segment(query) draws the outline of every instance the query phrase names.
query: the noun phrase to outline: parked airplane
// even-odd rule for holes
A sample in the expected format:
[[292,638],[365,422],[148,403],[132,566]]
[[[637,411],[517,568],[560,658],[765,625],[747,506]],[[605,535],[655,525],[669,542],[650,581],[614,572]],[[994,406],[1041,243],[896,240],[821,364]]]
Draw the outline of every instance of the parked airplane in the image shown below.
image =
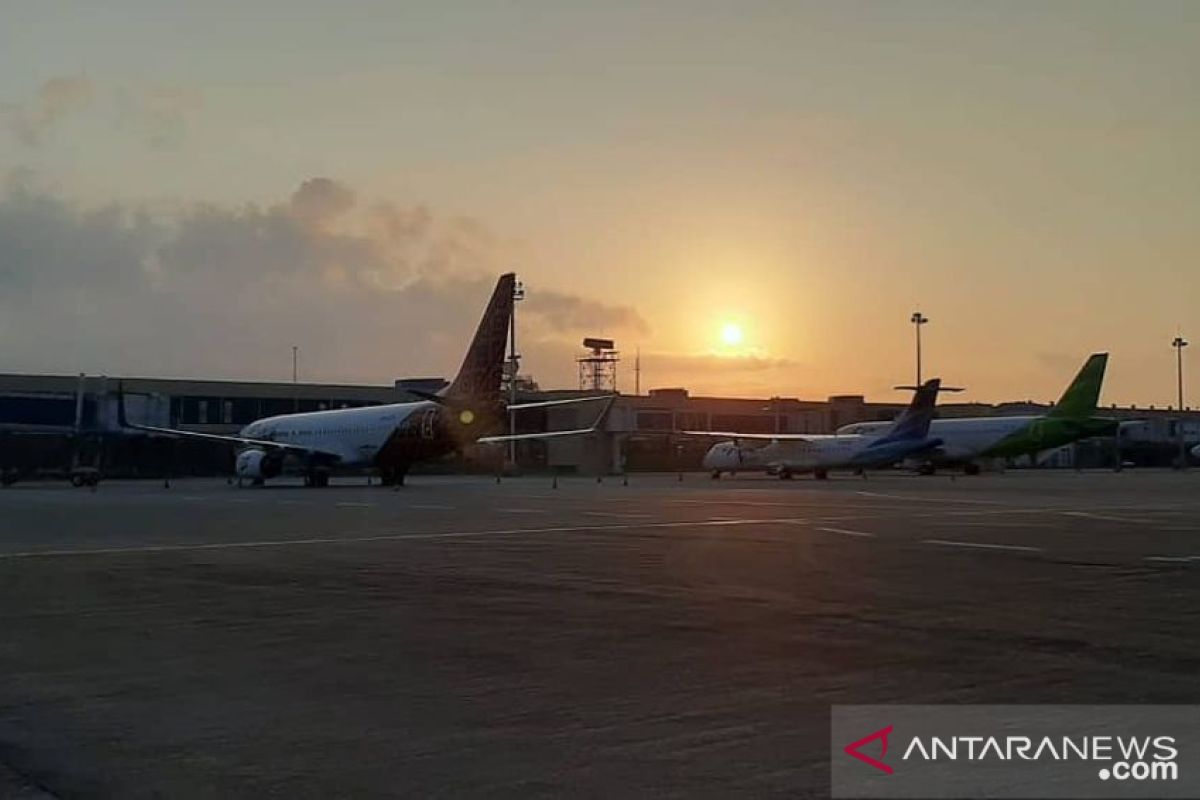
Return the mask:
[[[308,486],[326,486],[332,469],[373,467],[379,470],[384,484],[400,485],[413,462],[434,459],[474,443],[490,443],[582,435],[595,432],[614,396],[579,398],[506,406],[501,402],[500,389],[509,326],[512,318],[515,274],[501,275],[457,376],[443,393],[424,395],[421,401],[358,408],[287,414],[260,419],[244,427],[236,437],[128,423],[125,418],[123,401],[119,407],[120,425],[149,433],[225,442],[237,447],[236,475],[258,485],[281,474],[287,460],[299,463]],[[591,427],[573,430],[511,435],[484,435],[499,427],[507,411],[607,400]]]
[[[968,474],[978,474],[981,459],[1032,455],[1086,438],[1116,434],[1120,422],[1094,416],[1102,385],[1108,357],[1108,353],[1097,353],[1090,356],[1055,406],[1044,414],[1033,416],[1002,416],[938,419],[931,423],[930,435],[941,440],[943,445],[920,455],[923,471],[930,471],[937,466],[962,464]],[[838,433],[876,434],[888,426],[888,422],[861,422],[840,427]]]
[[[729,438],[711,447],[703,459],[703,465],[716,480],[725,472],[760,470],[773,471],[783,479],[790,479],[795,473],[812,472],[816,479],[826,479],[830,469],[861,469],[884,467],[939,447],[942,440],[929,437],[929,430],[940,385],[940,379],[931,379],[917,389],[910,405],[898,419],[891,423],[884,423],[885,429],[877,432],[822,435],[798,434],[755,434],[684,431],[683,435]],[[759,447],[744,447],[745,441],[767,441]]]

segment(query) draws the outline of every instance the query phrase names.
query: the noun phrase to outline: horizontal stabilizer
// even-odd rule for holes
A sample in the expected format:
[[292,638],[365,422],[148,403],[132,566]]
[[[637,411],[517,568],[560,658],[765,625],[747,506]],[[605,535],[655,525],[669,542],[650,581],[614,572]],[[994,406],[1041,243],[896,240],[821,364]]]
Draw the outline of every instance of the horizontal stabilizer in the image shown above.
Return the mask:
[[544,408],[564,405],[611,400],[615,398],[615,395],[601,395],[588,397],[543,401],[519,404],[512,404],[507,406],[507,410],[522,410],[536,408]]
[[614,394],[600,397],[576,398],[564,401],[549,401],[542,403],[525,404],[521,406],[510,406],[509,409],[544,407],[563,404],[563,403],[607,400],[590,427],[570,430],[488,436],[475,440],[479,443],[492,444],[516,441],[550,439],[584,435],[595,433],[605,421],[610,410],[618,396]]
[[477,440],[477,443],[488,444],[504,443],[513,441],[540,440],[590,434],[595,432],[595,428],[586,428],[570,430],[532,433],[483,437]]

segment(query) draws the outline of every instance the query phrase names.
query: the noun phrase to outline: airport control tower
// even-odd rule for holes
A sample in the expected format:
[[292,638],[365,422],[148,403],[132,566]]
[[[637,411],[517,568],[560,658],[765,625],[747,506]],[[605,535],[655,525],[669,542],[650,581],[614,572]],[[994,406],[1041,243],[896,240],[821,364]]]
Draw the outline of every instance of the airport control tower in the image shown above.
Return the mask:
[[588,349],[589,353],[576,359],[578,365],[579,389],[600,393],[615,393],[617,389],[617,365],[619,361],[619,352],[614,347],[614,340],[588,337],[583,340],[583,346]]

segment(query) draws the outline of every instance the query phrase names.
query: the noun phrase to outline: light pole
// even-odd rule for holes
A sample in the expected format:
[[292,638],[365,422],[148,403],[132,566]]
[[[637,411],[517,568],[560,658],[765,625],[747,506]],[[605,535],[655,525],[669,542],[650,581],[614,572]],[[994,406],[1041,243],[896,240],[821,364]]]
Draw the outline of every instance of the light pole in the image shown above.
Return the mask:
[[1176,434],[1178,439],[1179,452],[1178,469],[1186,469],[1186,455],[1183,429],[1184,415],[1182,359],[1183,348],[1189,344],[1182,336],[1176,336],[1172,343],[1177,352],[1177,369],[1178,417]]
[[774,418],[774,431],[777,435],[782,432],[782,397],[775,396],[770,399],[771,405],[763,407],[763,411],[772,411]]
[[[509,402],[510,408],[517,403],[517,376],[519,365],[519,358],[516,342],[516,303],[524,299],[524,288],[520,280],[515,280],[513,294],[513,309],[510,319],[510,347]],[[516,439],[510,439],[509,446],[509,462],[515,470],[516,464]],[[515,435],[516,431],[515,420],[516,411],[509,410],[510,434]]]
[[916,385],[919,387],[922,381],[922,362],[921,339],[921,327],[929,322],[929,319],[923,315],[919,310],[911,314],[910,321],[914,324],[916,337]]

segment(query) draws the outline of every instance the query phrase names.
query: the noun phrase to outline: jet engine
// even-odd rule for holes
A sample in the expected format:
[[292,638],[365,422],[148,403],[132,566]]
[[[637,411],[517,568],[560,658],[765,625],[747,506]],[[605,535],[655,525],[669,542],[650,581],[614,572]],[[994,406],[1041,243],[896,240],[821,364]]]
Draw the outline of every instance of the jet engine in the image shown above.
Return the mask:
[[239,478],[247,478],[258,480],[276,477],[281,473],[283,460],[282,454],[269,453],[260,449],[246,449],[239,453],[236,460],[236,473]]

